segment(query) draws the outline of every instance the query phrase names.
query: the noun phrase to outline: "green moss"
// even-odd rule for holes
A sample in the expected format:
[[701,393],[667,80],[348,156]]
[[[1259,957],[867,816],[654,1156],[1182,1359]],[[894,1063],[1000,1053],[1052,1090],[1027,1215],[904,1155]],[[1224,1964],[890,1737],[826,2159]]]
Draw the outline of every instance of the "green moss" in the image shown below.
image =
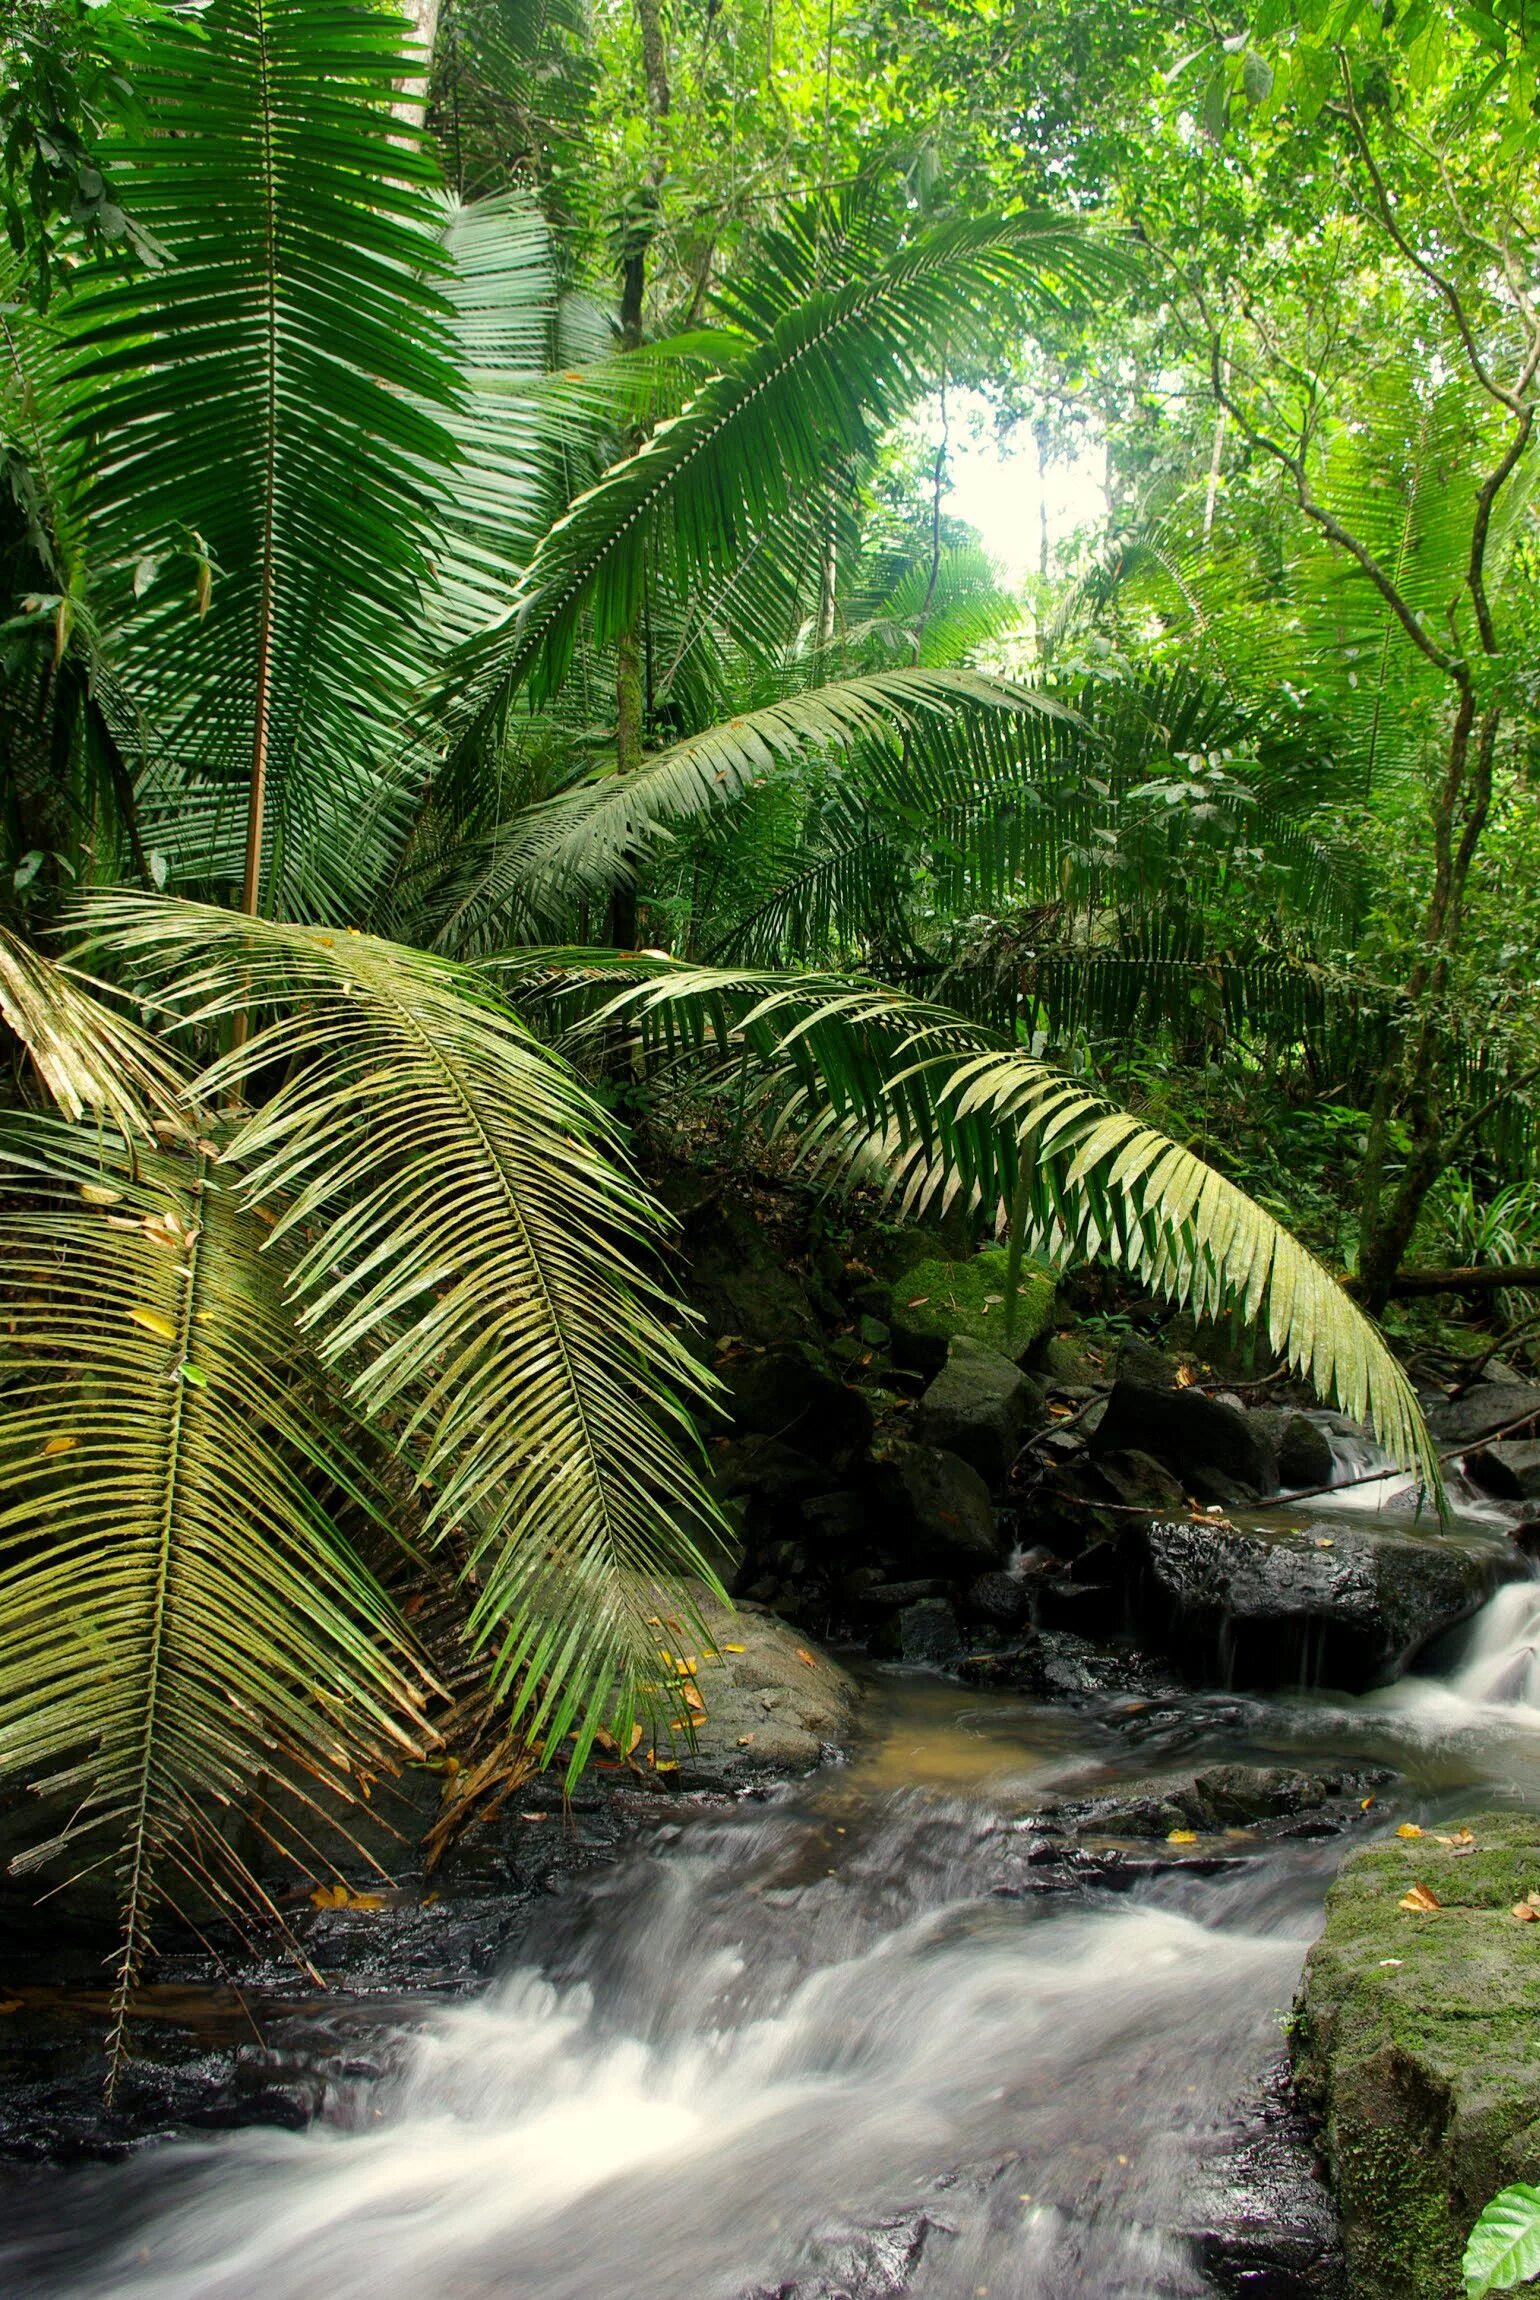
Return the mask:
[[[1295,2049],[1300,2085],[1323,2119],[1356,2300],[1458,2300],[1464,2239],[1487,2198],[1512,2180],[1540,2178],[1540,1929],[1514,1919],[1512,1908],[1540,1883],[1540,1825],[1531,1817],[1487,1813],[1470,1822],[1477,1849],[1462,1852],[1434,1836],[1384,1842],[1349,1858],[1328,1900],[1326,1927],[1308,1962]],[[1440,1907],[1423,1915],[1399,1906],[1414,1884],[1429,1888]]]
[[892,1322],[894,1334],[911,1355],[942,1355],[953,1336],[964,1335],[1017,1359],[1052,1323],[1057,1282],[1051,1270],[1024,1260],[1012,1302],[1008,1282],[1009,1254],[1005,1247],[992,1247],[962,1261],[933,1256],[910,1266],[897,1289]]

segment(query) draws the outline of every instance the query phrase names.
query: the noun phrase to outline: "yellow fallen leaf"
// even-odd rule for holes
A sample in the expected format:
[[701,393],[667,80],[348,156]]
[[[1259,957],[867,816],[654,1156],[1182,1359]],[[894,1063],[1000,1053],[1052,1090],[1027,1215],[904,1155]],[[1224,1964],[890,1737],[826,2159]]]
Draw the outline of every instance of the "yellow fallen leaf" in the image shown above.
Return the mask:
[[643,1736],[643,1725],[638,1722],[633,1724],[627,1746],[627,1755],[635,1751]]
[[702,1696],[693,1684],[686,1684],[683,1688],[683,1696],[687,1705],[700,1719],[704,1720],[706,1713]]
[[746,1653],[747,1649],[745,1645],[740,1643],[726,1643],[721,1649],[724,1653],[738,1655]]
[[1476,1842],[1473,1831],[1467,1827],[1463,1827],[1451,1834],[1436,1833],[1436,1841],[1453,1849],[1473,1849]]
[[741,1748],[748,1748],[753,1744],[754,1738],[753,1732],[737,1736],[737,1745]]
[[1412,1913],[1431,1913],[1439,1910],[1442,1905],[1427,1885],[1419,1882],[1398,1902],[1399,1907]]
[[1360,1800],[1360,1810],[1366,1812],[1372,1808],[1376,1802],[1375,1796],[1371,1795]]
[[926,1305],[931,1297],[925,1296],[911,1298],[907,1303],[907,1307],[912,1308]]
[[9,2015],[22,2009],[23,1999],[0,1999],[0,2015]]
[[57,1456],[75,1449],[80,1442],[77,1436],[70,1435],[60,1435],[45,1441],[42,1451],[45,1456]]
[[177,1339],[177,1327],[174,1322],[155,1309],[142,1305],[134,1305],[129,1312],[130,1320],[145,1330],[168,1342]]
[[99,1184],[86,1183],[79,1186],[79,1195],[86,1205],[94,1207],[106,1207],[120,1202],[125,1194],[121,1189]]
[[521,1813],[519,1817],[524,1822],[534,1824],[543,1823],[549,1816],[543,1811],[527,1811]]
[[1420,1839],[1425,1833],[1419,1825],[1407,1822],[1398,1826],[1396,1834],[1400,1839]]
[[674,1664],[679,1675],[693,1677],[698,1674],[698,1666],[696,1658],[692,1655],[682,1657]]
[[816,1668],[815,1660],[810,1652],[802,1648],[796,1648],[796,1656],[802,1663],[810,1668]]
[[1532,1900],[1527,1900],[1514,1905],[1512,1912],[1513,1916],[1523,1923],[1540,1922],[1540,1907],[1533,1905]]
[[1195,1844],[1198,1840],[1197,1832],[1191,1830],[1179,1829],[1168,1833],[1167,1842],[1174,1844]]

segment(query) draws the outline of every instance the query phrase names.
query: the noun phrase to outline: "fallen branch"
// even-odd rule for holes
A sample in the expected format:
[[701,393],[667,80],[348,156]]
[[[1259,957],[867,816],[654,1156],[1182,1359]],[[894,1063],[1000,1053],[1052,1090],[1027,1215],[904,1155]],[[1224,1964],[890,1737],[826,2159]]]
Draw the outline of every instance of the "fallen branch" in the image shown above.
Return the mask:
[[[1393,1297],[1403,1298],[1448,1293],[1469,1293],[1540,1288],[1540,1263],[1514,1263],[1507,1265],[1487,1265],[1403,1272],[1391,1282],[1388,1290]],[[1345,1281],[1346,1291],[1357,1293],[1357,1280]]]

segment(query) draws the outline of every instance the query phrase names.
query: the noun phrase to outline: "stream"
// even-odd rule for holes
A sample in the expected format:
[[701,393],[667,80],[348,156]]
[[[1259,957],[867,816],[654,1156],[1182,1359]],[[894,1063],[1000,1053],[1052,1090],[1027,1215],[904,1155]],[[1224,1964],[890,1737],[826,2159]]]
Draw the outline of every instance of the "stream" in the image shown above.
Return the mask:
[[[1192,1693],[1155,1703],[1105,1695],[1061,1704],[968,1689],[915,1671],[877,1670],[857,1757],[772,1797],[671,1815],[616,1865],[542,1905],[516,1968],[480,1999],[404,2021],[389,2074],[357,2083],[323,2124],[299,2134],[259,2129],[147,2150],[126,2164],[56,2174],[0,2243],[0,2288],[10,2300],[667,2300],[830,2300],[842,2293],[934,2300],[1157,2300],[1212,2292],[1191,2235],[1207,2168],[1270,2067],[1329,1880],[1346,1847],[1399,1820],[1453,1820],[1492,1802],[1540,1800],[1540,1584],[1526,1581],[1494,1596],[1443,1669],[1367,1696]],[[1163,1842],[1126,1849],[1123,1874],[1047,1872],[1033,1819],[1046,1799],[1092,1797],[1138,1775],[1220,1761],[1400,1775],[1344,1832],[1235,1830],[1184,1865]]]

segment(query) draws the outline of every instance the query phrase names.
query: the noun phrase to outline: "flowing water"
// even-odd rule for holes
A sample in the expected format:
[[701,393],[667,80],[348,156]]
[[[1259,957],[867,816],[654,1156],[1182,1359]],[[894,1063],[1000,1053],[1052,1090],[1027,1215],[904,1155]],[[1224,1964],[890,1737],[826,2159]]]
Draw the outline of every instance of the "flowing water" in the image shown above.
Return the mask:
[[1206,2162],[1271,2059],[1342,1839],[1234,1837],[1208,1875],[1174,1869],[1150,1846],[1129,1890],[1069,1882],[1045,1890],[1027,1817],[1047,1791],[1087,1795],[1163,1765],[1243,1760],[1399,1768],[1391,1816],[1438,1817],[1540,1793],[1540,1583],[1522,1583],[1494,1598],[1450,1671],[1359,1700],[1192,1695],[1155,1704],[1108,1700],[1056,1706],[892,1672],[873,1692],[871,1728],[858,1761],[768,1800],[659,1825],[629,1860],[548,1904],[516,1968],[478,2002],[432,2010],[404,2030],[394,2074],[357,2087],[326,2124],[302,2134],[256,2131],[150,2151],[129,2165],[56,2177],[45,2200],[50,2235],[0,2239],[0,2291],[18,2300],[741,2300],[858,2291],[933,2300],[1154,2300],[1208,2292],[1188,2237]]

